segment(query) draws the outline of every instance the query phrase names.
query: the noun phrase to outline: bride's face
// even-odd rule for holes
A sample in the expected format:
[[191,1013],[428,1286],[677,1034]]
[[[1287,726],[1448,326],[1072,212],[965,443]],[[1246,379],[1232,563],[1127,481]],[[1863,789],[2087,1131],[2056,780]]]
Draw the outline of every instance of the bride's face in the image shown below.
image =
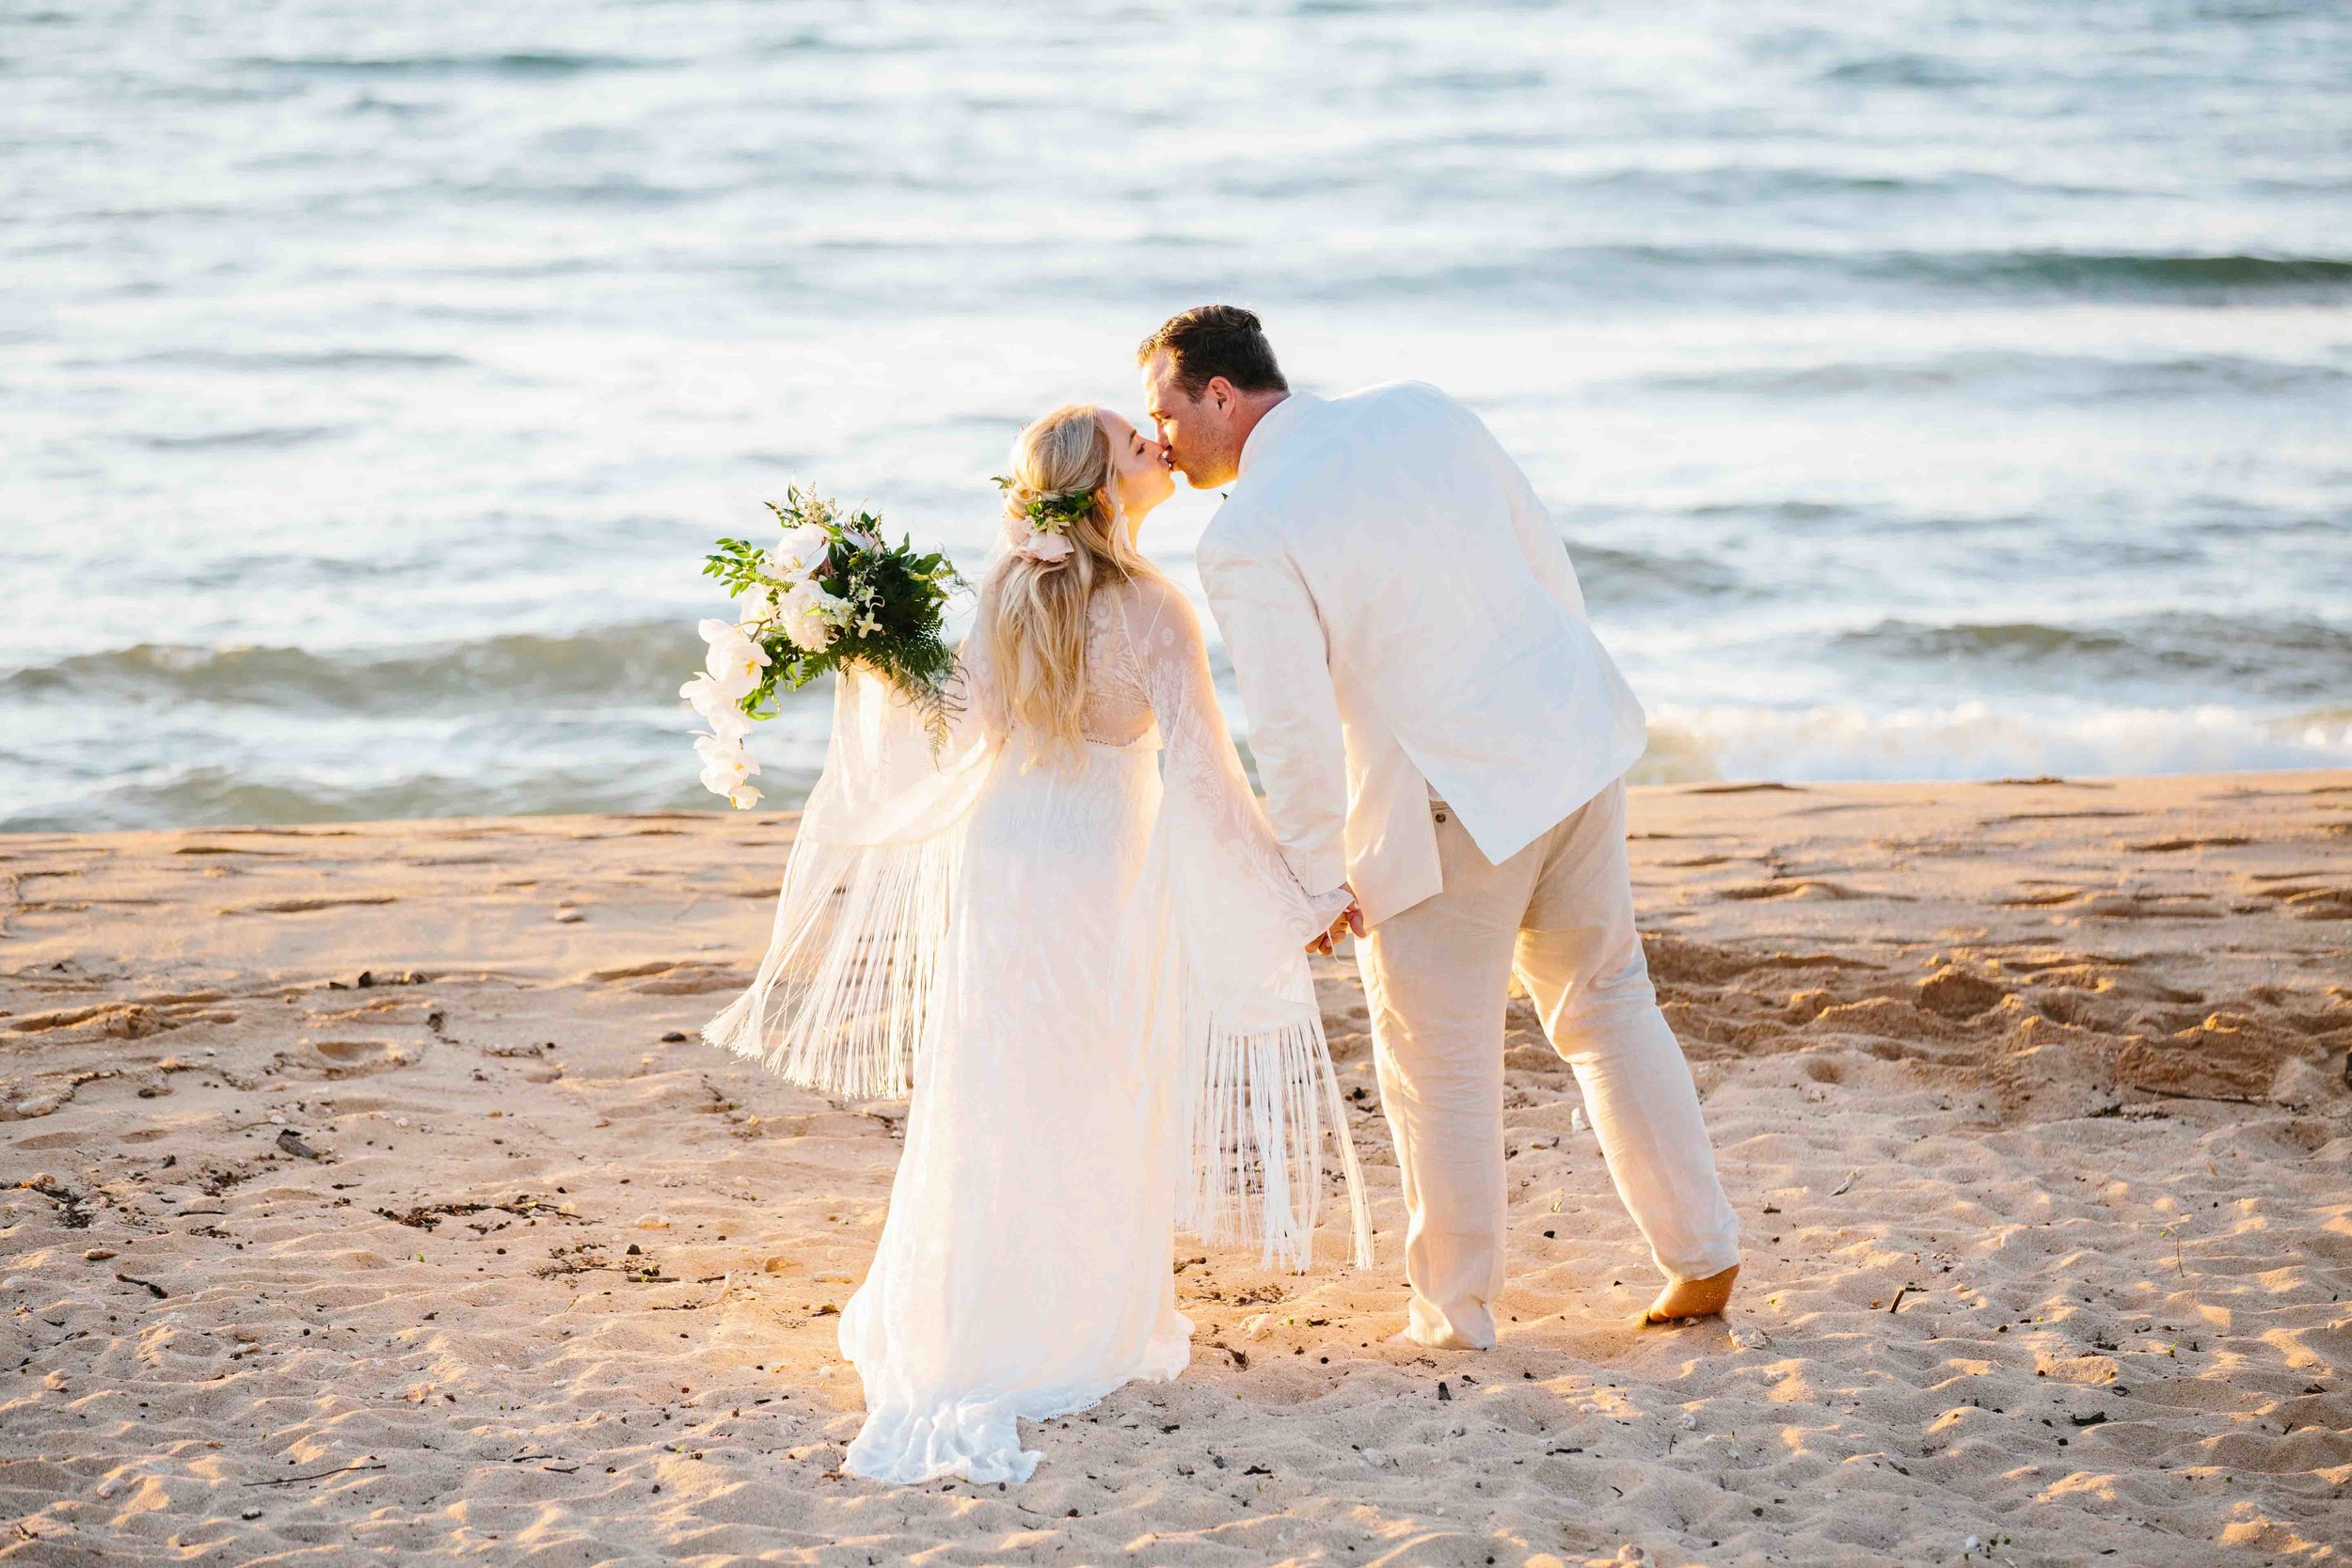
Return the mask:
[[1128,420],[1109,409],[1098,410],[1099,420],[1110,441],[1113,474],[1113,488],[1133,528],[1140,524],[1142,517],[1171,495],[1175,486],[1162,444],[1141,435]]

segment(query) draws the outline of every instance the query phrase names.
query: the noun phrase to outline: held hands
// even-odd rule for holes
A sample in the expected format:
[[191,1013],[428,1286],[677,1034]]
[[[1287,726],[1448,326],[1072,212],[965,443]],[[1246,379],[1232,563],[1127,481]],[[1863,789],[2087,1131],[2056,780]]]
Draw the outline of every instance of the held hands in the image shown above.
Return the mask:
[[1328,929],[1306,944],[1307,952],[1328,956],[1333,953],[1335,942],[1345,932],[1360,938],[1366,934],[1367,927],[1359,905],[1354,900],[1351,889],[1351,899],[1345,909],[1334,918]]

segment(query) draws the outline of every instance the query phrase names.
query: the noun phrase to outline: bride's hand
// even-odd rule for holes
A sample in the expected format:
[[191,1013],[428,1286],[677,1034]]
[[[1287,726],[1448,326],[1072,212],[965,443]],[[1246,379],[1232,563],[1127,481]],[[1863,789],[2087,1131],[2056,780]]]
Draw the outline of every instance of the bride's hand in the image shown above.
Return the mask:
[[1345,932],[1360,938],[1366,934],[1367,928],[1360,907],[1352,896],[1349,903],[1333,920],[1328,929],[1308,943],[1306,951],[1327,956],[1333,953],[1336,941]]

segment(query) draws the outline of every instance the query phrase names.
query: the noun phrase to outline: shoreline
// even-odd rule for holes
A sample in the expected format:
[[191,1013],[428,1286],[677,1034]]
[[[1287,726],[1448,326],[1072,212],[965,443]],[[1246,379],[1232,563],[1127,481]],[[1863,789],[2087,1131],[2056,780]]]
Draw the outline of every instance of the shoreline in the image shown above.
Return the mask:
[[952,1561],[1606,1562],[1635,1543],[1657,1563],[1959,1561],[1967,1537],[2017,1562],[2339,1561],[2352,1514],[2352,771],[1970,783],[1645,785],[1630,796],[1634,894],[1661,999],[1693,1065],[1749,1257],[1728,1323],[1634,1331],[1656,1278],[1612,1193],[1572,1079],[1516,1005],[1506,1046],[1512,1259],[1501,1349],[1481,1357],[1396,1350],[1400,1208],[1352,960],[1319,960],[1316,980],[1375,1201],[1375,1268],[1287,1277],[1180,1240],[1179,1304],[1198,1325],[1190,1371],[1025,1433],[1047,1458],[1027,1487],[880,1487],[837,1473],[861,1402],[832,1329],[873,1246],[904,1107],[830,1104],[691,1038],[756,963],[794,816],[710,812],[0,835],[0,1302],[22,1350],[0,1404],[0,1561],[440,1560],[865,1561],[946,1544]]

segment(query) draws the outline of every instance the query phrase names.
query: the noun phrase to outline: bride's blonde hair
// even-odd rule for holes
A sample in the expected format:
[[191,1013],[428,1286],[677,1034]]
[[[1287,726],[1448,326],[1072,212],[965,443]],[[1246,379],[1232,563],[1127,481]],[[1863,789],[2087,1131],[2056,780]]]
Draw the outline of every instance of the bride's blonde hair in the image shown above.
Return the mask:
[[1025,427],[1013,443],[1005,499],[1007,533],[1017,540],[1031,531],[1033,509],[1041,507],[1067,521],[1061,536],[1073,546],[1060,560],[1042,561],[1011,549],[995,564],[983,587],[977,620],[1009,720],[1032,729],[1048,743],[1047,752],[1075,755],[1081,744],[1089,604],[1098,585],[1159,575],[1134,544],[1114,495],[1111,441],[1093,405],[1070,404]]

